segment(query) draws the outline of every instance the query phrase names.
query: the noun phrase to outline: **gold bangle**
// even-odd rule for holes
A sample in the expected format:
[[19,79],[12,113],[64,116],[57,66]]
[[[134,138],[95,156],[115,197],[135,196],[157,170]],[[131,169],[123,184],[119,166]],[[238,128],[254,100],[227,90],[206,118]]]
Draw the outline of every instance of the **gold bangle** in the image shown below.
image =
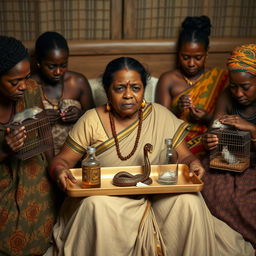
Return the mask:
[[252,143],[253,142],[256,142],[256,138],[251,138]]

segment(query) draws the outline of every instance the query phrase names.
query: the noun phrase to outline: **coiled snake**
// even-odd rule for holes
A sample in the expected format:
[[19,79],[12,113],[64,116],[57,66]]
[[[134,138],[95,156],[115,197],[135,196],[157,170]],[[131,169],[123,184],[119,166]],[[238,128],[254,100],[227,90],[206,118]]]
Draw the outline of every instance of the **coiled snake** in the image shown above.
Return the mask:
[[152,152],[153,148],[152,144],[146,143],[143,150],[144,152],[144,160],[143,173],[134,175],[128,172],[122,171],[123,172],[118,172],[113,178],[113,184],[117,186],[123,186],[121,187],[128,186],[137,186],[135,185],[139,182],[142,182],[149,185],[150,184],[152,183],[152,179],[148,176],[150,176],[151,168],[150,162],[148,156],[148,152]]

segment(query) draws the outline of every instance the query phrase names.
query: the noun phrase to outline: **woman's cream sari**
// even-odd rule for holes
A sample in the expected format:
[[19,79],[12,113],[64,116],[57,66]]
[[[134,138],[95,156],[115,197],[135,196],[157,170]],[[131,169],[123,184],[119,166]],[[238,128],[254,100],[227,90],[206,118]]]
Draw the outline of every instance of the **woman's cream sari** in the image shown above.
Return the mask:
[[[252,246],[243,240],[241,236],[222,222],[212,216],[206,206],[200,194],[181,194],[133,196],[128,197],[122,196],[94,196],[76,199],[70,198],[66,199],[54,230],[54,245],[48,251],[47,255],[71,255],[124,256],[146,256],[163,255],[186,256],[250,255],[254,255]],[[88,145],[93,145],[97,147],[97,154],[102,166],[143,165],[143,148],[146,143],[151,143],[155,151],[149,156],[152,164],[159,163],[160,153],[165,149],[164,138],[173,138],[174,147],[178,145],[182,140],[187,125],[177,118],[167,109],[157,104],[147,105],[144,111],[141,138],[135,155],[126,161],[121,161],[117,156],[113,138],[108,138],[96,110],[90,110],[79,120],[70,133],[66,145],[78,152],[83,153]],[[122,154],[127,155],[132,150],[137,132],[137,121],[118,135]]]

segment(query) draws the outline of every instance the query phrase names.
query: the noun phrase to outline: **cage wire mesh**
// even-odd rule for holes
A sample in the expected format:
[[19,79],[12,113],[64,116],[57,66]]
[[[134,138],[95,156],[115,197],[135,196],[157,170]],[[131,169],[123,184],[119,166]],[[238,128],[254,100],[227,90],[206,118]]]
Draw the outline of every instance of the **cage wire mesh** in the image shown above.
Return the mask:
[[210,152],[210,167],[212,168],[230,171],[241,172],[248,168],[250,164],[250,142],[251,138],[249,132],[241,131],[226,129],[219,129],[210,132],[218,136],[219,142],[216,149]]
[[30,158],[41,153],[51,149],[53,146],[51,128],[50,123],[48,118],[43,111],[42,113],[37,114],[35,119],[31,119],[23,121],[21,124],[11,124],[9,127],[12,129],[17,129],[21,127],[21,126],[25,126],[26,134],[26,138],[23,146],[20,150],[16,152],[16,157],[22,160],[25,160]]

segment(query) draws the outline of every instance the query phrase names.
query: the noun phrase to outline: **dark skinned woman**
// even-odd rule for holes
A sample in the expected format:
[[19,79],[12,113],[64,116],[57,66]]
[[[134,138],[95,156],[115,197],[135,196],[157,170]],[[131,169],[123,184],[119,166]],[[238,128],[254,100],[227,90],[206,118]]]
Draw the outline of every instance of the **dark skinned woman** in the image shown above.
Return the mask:
[[[202,194],[213,215],[227,223],[234,229],[241,233],[245,239],[251,242],[256,250],[256,176],[255,163],[256,141],[256,43],[249,45],[243,45],[235,49],[232,54],[227,63],[230,79],[230,84],[222,94],[217,102],[213,120],[218,120],[223,124],[231,126],[238,130],[250,132],[251,138],[251,167],[240,173],[210,169],[207,171],[204,178],[205,186]],[[207,149],[212,150],[216,148],[218,143],[218,136],[210,132],[204,137]]]
[[86,77],[79,73],[68,70],[69,47],[65,38],[60,34],[56,32],[49,32],[44,33],[39,36],[35,44],[36,66],[36,72],[31,76],[41,85],[43,97],[42,100],[48,116],[51,122],[55,153],[56,154],[59,152],[67,136],[69,131],[82,114],[87,110],[94,107],[90,86]]
[[[54,244],[45,255],[70,255],[74,254],[87,255],[126,255],[137,256],[146,255],[235,255],[235,251],[243,255],[251,255],[251,245],[245,242],[240,235],[231,229],[225,224],[212,216],[199,193],[190,194],[180,194],[137,196],[95,196],[79,199],[66,198],[60,216],[54,230]],[[133,58],[122,57],[109,62],[103,75],[103,84],[108,97],[108,104],[89,111],[82,116],[72,129],[62,150],[54,159],[51,167],[52,175],[61,188],[65,190],[68,182],[77,182],[69,170],[83,155],[88,146],[96,146],[96,154],[102,166],[126,166],[143,165],[143,150],[145,143],[153,144],[153,151],[149,156],[150,164],[159,164],[162,150],[166,147],[164,143],[165,138],[172,138],[174,147],[178,154],[179,162],[187,163],[190,169],[190,176],[195,172],[201,177],[204,171],[199,161],[189,151],[183,138],[187,124],[177,118],[166,108],[158,104],[147,104],[143,100],[148,74],[142,65]],[[222,236],[228,238],[231,247],[227,249],[226,244],[221,241]]]
[[172,71],[162,74],[159,80],[156,91],[156,101],[169,109],[179,118],[191,124],[187,131],[185,139],[191,152],[201,158],[206,153],[201,142],[202,135],[206,132],[211,120],[211,117],[214,110],[215,104],[219,94],[228,83],[228,75],[226,70],[218,67],[206,68],[206,64],[209,47],[209,37],[211,30],[211,24],[210,19],[206,16],[194,17],[188,17],[183,21],[181,31],[179,36],[177,53],[178,64],[178,68]]
[[41,255],[46,251],[50,244],[51,234],[57,211],[56,206],[54,186],[50,181],[50,178],[46,169],[48,164],[46,160],[53,156],[53,152],[46,154],[42,153],[30,158],[26,160],[20,160],[14,154],[23,147],[26,136],[26,131],[24,126],[18,129],[11,130],[8,126],[12,121],[15,114],[24,110],[35,106],[43,108],[40,89],[36,82],[30,79],[30,63],[27,51],[23,44],[19,41],[12,37],[0,36],[0,255]]

